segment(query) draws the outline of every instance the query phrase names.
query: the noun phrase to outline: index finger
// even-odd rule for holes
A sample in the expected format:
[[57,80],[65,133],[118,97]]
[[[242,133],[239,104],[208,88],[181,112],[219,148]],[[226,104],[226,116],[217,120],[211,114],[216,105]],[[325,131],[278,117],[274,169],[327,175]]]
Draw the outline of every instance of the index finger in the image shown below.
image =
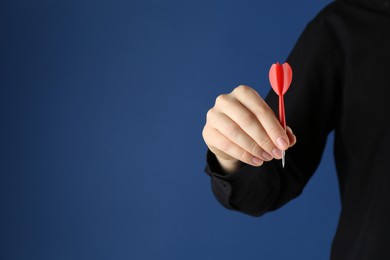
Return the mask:
[[236,88],[232,93],[232,94],[236,96],[237,100],[249,110],[257,119],[263,127],[266,132],[272,141],[279,149],[284,150],[288,149],[289,145],[289,139],[285,131],[273,111],[258,93],[258,92],[251,88],[243,85]]

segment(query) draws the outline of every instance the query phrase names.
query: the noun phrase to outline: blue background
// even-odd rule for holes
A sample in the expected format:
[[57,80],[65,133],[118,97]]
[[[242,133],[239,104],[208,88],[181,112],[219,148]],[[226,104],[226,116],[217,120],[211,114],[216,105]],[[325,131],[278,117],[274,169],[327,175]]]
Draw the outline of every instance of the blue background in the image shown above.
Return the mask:
[[300,1],[178,0],[42,1],[2,0],[0,7],[0,259],[259,259],[328,259],[331,242],[335,231],[340,208],[338,187],[331,150],[333,139],[331,135],[321,165],[302,195],[281,209],[258,218],[227,210],[218,204],[211,192],[209,177],[203,173],[206,147],[201,135],[206,113],[218,95],[229,92],[239,84],[251,85],[264,96],[270,89],[267,77],[269,66],[276,61],[284,61],[307,23],[330,1]]

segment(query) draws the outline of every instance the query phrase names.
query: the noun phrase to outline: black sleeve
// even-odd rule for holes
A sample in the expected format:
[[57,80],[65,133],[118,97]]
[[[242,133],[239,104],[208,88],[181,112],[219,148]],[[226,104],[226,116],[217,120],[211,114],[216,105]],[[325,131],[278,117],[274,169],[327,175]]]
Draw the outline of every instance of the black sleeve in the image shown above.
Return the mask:
[[[237,210],[250,215],[259,216],[269,211],[275,210],[300,194],[320,162],[329,132],[334,129],[337,121],[337,115],[340,83],[341,67],[337,45],[329,37],[321,17],[317,16],[305,29],[288,58],[289,63],[293,70],[293,79],[291,87],[285,96],[285,104],[287,125],[291,127],[297,137],[297,144],[286,152],[286,167],[282,169],[280,160],[273,160],[258,167],[246,165],[237,172],[227,175],[222,174],[215,156],[208,150],[206,172],[211,177],[211,183],[213,192],[220,203],[230,209]],[[271,91],[265,100],[278,115],[278,96]]]

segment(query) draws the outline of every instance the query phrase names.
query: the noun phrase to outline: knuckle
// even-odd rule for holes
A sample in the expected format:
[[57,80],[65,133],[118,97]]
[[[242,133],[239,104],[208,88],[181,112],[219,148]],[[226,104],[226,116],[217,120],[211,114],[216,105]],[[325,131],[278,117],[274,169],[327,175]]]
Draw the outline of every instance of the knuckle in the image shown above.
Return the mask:
[[269,129],[269,135],[276,138],[277,137],[282,136],[286,136],[286,134],[282,127],[280,126],[275,126]]
[[209,121],[213,118],[214,112],[215,114],[214,108],[212,108],[208,110],[206,114],[206,120]]
[[205,142],[207,143],[207,126],[204,126],[204,127],[202,131],[202,136]]
[[[260,147],[266,148],[269,148],[274,145],[273,144],[272,140],[268,137],[264,137],[260,139],[259,142]],[[267,150],[269,149],[265,149]]]
[[248,160],[249,162],[248,157],[246,152],[242,152],[241,154],[240,152],[240,156],[239,160],[244,162],[248,162]]
[[261,152],[262,150],[260,146],[255,142],[254,141],[251,145],[250,149],[250,153],[255,156],[258,156]]
[[257,107],[256,112],[256,113],[258,116],[263,118],[264,117],[274,116],[273,112],[270,109],[265,103],[263,103]]
[[240,85],[236,87],[233,91],[233,93],[247,93],[253,91],[251,90],[253,89],[248,86],[244,85]]
[[202,135],[203,139],[206,144],[207,145],[209,146],[211,142],[209,142],[213,139],[210,139],[210,132],[207,126],[207,125],[203,128]]
[[228,94],[223,94],[219,95],[216,99],[215,103],[218,107],[218,105],[222,105],[228,102],[229,98]]

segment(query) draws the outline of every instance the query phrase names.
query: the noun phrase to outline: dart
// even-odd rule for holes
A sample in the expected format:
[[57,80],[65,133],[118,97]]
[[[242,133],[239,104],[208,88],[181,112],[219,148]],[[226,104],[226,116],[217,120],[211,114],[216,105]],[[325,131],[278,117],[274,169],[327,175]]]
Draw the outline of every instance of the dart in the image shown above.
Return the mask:
[[[272,88],[276,93],[279,97],[279,120],[281,124],[286,132],[286,121],[284,105],[284,95],[289,88],[292,80],[292,70],[289,64],[286,61],[283,65],[277,62],[271,66],[269,73],[269,80]],[[284,169],[285,163],[285,151],[283,151],[282,160],[282,166]]]

